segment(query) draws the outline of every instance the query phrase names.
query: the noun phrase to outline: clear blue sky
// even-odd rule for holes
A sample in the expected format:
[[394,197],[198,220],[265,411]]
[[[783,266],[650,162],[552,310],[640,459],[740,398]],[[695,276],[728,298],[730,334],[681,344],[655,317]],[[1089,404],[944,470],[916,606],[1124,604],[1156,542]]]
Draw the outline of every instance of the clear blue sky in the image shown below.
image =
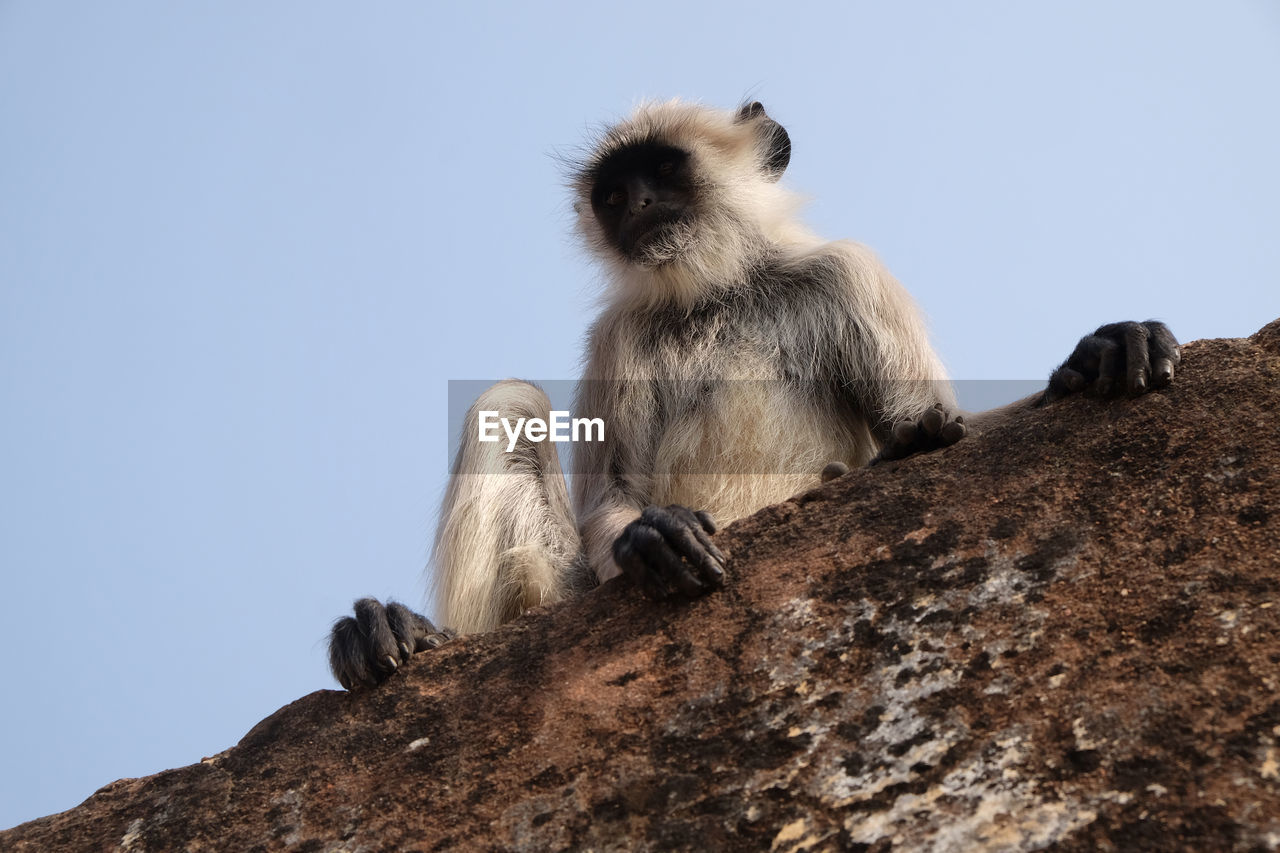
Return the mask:
[[1159,316],[1183,339],[1247,335],[1280,313],[1280,8],[1273,1],[813,4],[602,3],[591,6],[293,2],[196,4],[6,1],[0,3],[0,627],[6,685],[0,709],[0,827],[71,807],[105,783],[193,762],[234,744],[255,722],[308,691],[333,687],[323,659],[327,626],[365,593],[421,602],[423,567],[447,466],[447,379],[574,377],[597,283],[574,242],[557,152],[573,151],[593,126],[624,114],[638,97],[679,95],[723,106],[756,96],[793,134],[792,185],[814,198],[807,215],[819,232],[873,245],[930,315],[937,346],[957,378],[1043,378],[1082,334],[1105,320]]

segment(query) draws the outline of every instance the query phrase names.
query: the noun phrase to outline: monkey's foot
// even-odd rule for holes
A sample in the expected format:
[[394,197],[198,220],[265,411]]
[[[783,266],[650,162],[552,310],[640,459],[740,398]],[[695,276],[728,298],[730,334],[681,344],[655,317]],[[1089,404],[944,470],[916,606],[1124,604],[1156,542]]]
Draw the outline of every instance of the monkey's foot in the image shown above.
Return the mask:
[[657,600],[677,595],[695,597],[722,585],[726,558],[708,536],[716,531],[716,524],[707,512],[695,512],[679,504],[665,507],[649,506],[642,513],[641,517],[627,526],[613,545],[614,560],[626,576],[651,598]]
[[874,465],[886,461],[902,459],[914,454],[932,451],[955,444],[969,433],[962,416],[953,416],[938,403],[933,408],[928,410],[916,421],[901,421],[894,425],[889,440],[869,465]]
[[375,599],[365,597],[354,604],[354,616],[343,617],[336,622],[330,634],[329,660],[332,673],[342,686],[348,690],[377,685],[393,673],[415,653],[438,647],[456,636],[450,629],[437,629],[429,620],[396,602],[388,602],[385,606]]
[[1107,324],[1081,339],[1070,357],[1052,375],[1041,402],[1047,403],[1077,392],[1084,392],[1103,397],[1123,393],[1135,396],[1170,383],[1180,359],[1180,352],[1177,340],[1165,324],[1155,321],[1141,322],[1123,322]]

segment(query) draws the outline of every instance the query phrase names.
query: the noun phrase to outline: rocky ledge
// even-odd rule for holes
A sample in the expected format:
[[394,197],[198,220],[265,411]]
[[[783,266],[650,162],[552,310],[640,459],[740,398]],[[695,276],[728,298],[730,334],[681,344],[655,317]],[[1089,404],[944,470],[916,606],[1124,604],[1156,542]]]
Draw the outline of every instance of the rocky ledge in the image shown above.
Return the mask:
[[225,752],[190,766],[106,786],[77,808],[0,833],[3,850],[230,850],[373,851],[446,849],[749,850],[1277,850],[1280,844],[1280,329],[1278,320],[1249,339],[1192,342],[1173,386],[1134,400],[1066,400],[940,452],[853,473],[729,527],[716,538],[733,559],[728,587],[692,604],[650,605],[619,582],[572,603],[532,612],[506,628],[418,656],[381,689],[356,695],[322,689],[279,710]]

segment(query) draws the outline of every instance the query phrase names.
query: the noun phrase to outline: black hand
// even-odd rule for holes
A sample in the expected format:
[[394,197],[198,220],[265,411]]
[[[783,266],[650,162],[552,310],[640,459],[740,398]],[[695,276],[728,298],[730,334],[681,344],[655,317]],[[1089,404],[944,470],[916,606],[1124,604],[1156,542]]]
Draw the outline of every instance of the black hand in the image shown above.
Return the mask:
[[677,594],[689,597],[700,595],[722,584],[726,559],[709,537],[717,529],[713,520],[707,512],[695,512],[681,505],[671,505],[664,508],[649,506],[642,513],[641,517],[627,526],[613,545],[613,555],[618,567],[652,599],[662,599]]
[[399,603],[389,602],[385,606],[370,597],[355,602],[354,617],[343,617],[335,623],[330,635],[329,658],[331,671],[342,686],[349,690],[376,685],[384,680],[414,653],[438,647],[456,635],[448,629],[437,630],[430,621]]
[[1104,396],[1126,392],[1135,396],[1168,385],[1181,358],[1178,343],[1169,329],[1157,320],[1143,323],[1127,322],[1107,324],[1081,339],[1070,357],[1052,374],[1042,402],[1051,402],[1073,393],[1086,392]]

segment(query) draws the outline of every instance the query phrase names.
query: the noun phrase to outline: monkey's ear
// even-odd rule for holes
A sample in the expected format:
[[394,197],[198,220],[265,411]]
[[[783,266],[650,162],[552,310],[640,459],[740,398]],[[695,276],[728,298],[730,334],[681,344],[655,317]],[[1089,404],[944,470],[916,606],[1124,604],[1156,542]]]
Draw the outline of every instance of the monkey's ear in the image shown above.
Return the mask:
[[741,107],[734,118],[736,123],[758,122],[756,133],[762,144],[762,167],[772,180],[778,180],[789,164],[791,153],[791,143],[789,135],[783,127],[767,115],[761,102],[754,101]]
[[773,180],[778,180],[787,168],[791,155],[791,143],[789,135],[783,126],[771,119],[765,118],[766,127],[762,129],[762,134],[767,134],[768,152],[765,163],[766,168]]

